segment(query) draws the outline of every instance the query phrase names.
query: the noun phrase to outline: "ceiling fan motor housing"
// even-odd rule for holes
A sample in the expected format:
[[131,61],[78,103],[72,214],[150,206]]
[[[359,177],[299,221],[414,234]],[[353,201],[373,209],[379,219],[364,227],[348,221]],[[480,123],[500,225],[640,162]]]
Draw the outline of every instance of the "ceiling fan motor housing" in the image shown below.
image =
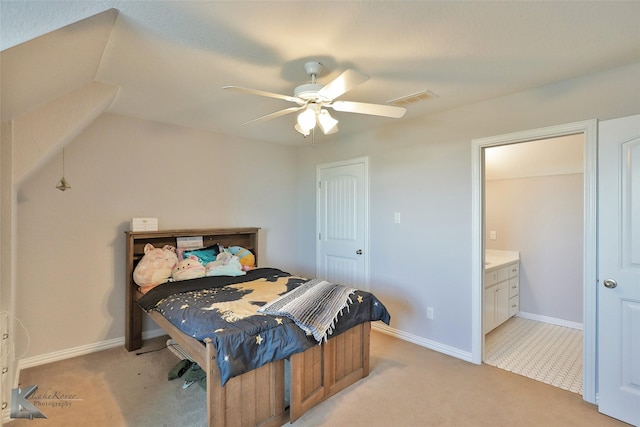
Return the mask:
[[316,82],[316,76],[320,74],[323,68],[322,63],[315,61],[305,62],[304,68],[306,72],[311,78],[311,83],[305,84],[298,86],[294,89],[294,96],[306,101],[314,103],[330,102],[332,100],[321,97],[317,93],[325,86],[317,83]]
[[294,90],[294,96],[304,100],[312,102],[323,101],[330,101],[322,98],[322,101],[318,95],[318,91],[324,86],[322,84],[314,83],[310,83],[297,86]]

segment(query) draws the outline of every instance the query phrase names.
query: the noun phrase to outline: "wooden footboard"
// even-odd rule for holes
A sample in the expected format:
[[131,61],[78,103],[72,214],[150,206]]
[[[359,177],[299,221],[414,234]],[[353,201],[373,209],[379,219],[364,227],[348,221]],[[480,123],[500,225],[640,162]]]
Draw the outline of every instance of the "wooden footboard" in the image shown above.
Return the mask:
[[369,375],[370,322],[358,325],[329,340],[321,346],[315,346],[303,352],[292,355],[290,359],[291,378],[290,391],[290,409],[286,408],[284,360],[277,361],[230,379],[223,388],[220,380],[215,349],[210,340],[206,340],[205,345],[181,332],[160,314],[156,312],[148,313],[207,373],[207,407],[208,427],[248,426],[274,427],[298,420],[306,411],[361,379]]
[[[285,398],[284,361],[280,360],[266,365],[229,380],[223,388],[219,382],[207,381],[208,425],[212,427],[245,426],[278,427],[288,422],[289,418],[288,412],[285,408]],[[215,359],[210,359],[210,366],[206,370],[212,373],[217,370]]]
[[294,422],[312,407],[368,375],[369,369],[370,331],[371,323],[367,322],[356,326],[329,340],[321,346],[311,348],[304,352],[291,356],[291,394],[290,421]]

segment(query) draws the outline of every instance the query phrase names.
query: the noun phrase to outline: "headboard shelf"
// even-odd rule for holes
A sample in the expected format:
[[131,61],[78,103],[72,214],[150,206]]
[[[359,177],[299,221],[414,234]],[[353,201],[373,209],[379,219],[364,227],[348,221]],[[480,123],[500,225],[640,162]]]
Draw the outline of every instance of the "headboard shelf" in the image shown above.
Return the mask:
[[133,259],[137,261],[144,255],[144,247],[147,243],[151,243],[155,247],[161,247],[165,245],[169,245],[177,247],[177,237],[203,237],[203,246],[206,247],[216,244],[220,244],[224,246],[241,246],[252,251],[255,255],[257,251],[257,233],[260,228],[226,228],[224,229],[199,229],[177,230],[126,232],[127,238],[127,248],[132,250]]
[[220,244],[226,247],[233,246],[240,246],[249,250],[254,254],[256,265],[259,265],[258,258],[258,227],[246,227],[244,228],[218,228],[145,231],[126,231],[126,292],[127,296],[126,319],[127,330],[125,332],[125,346],[130,351],[141,347],[142,312],[135,302],[139,295],[138,288],[133,279],[133,272],[135,267],[144,254],[144,246],[150,242],[154,247],[162,247],[166,245],[177,247],[177,237],[203,237],[203,247]]

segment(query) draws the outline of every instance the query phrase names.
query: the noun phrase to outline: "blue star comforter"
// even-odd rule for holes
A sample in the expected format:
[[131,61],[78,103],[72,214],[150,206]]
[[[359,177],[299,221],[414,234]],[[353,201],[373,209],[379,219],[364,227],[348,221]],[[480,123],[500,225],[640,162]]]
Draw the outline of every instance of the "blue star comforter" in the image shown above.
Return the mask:
[[[141,297],[138,303],[144,310],[155,310],[159,312],[184,333],[202,341],[209,337],[215,345],[222,386],[231,378],[277,360],[283,359],[318,344],[312,335],[305,332],[287,315],[268,315],[257,312],[261,307],[307,283],[308,279],[271,268],[259,268],[248,272],[243,276],[214,276],[175,282],[169,282],[154,288]],[[389,325],[390,316],[383,304],[372,293],[356,290],[350,295],[346,308],[337,315],[335,324],[331,329],[334,336],[358,324],[370,321],[382,320]]]

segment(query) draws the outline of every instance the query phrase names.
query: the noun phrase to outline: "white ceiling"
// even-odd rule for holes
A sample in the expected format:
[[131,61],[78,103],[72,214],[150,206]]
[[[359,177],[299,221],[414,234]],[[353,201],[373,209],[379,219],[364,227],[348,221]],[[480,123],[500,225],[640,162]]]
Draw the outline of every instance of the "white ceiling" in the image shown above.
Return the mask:
[[[640,1],[541,2],[329,1],[0,1],[0,46],[2,50],[2,120],[14,117],[94,80],[116,84],[121,88],[109,111],[121,114],[249,138],[293,145],[304,143],[302,136],[293,130],[293,115],[254,125],[241,126],[243,122],[291,106],[287,101],[224,91],[223,85],[236,85],[291,95],[295,86],[308,81],[302,65],[309,60],[320,60],[329,71],[318,79],[323,84],[350,67],[371,76],[370,80],[340,98],[346,100],[379,103],[423,90],[430,90],[439,97],[409,105],[404,119],[394,119],[331,112],[340,122],[340,134],[323,138],[339,138],[372,127],[398,125],[445,110],[640,61]],[[110,9],[117,9],[41,37],[55,30]]]

